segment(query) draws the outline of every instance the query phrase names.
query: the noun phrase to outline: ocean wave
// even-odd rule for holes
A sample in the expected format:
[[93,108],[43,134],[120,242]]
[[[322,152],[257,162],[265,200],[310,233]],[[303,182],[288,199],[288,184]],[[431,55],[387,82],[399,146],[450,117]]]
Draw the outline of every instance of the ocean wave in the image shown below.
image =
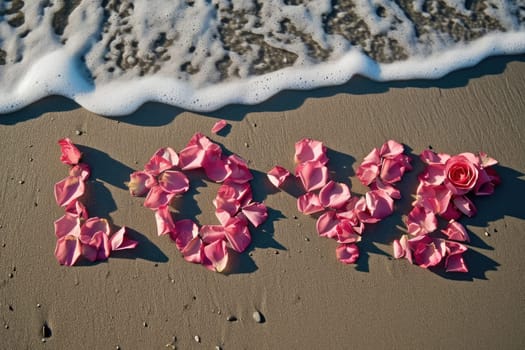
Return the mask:
[[474,65],[490,55],[520,54],[525,52],[525,1],[460,0],[355,0],[351,1],[247,0],[149,0],[124,1],[120,0],[27,1],[13,0],[0,3],[0,113],[11,112],[49,95],[61,95],[72,99],[85,108],[99,114],[116,116],[131,113],[147,101],[156,101],[195,111],[211,111],[231,103],[256,104],[285,89],[307,89],[344,83],[357,74],[379,81],[415,79],[436,79],[454,70]]

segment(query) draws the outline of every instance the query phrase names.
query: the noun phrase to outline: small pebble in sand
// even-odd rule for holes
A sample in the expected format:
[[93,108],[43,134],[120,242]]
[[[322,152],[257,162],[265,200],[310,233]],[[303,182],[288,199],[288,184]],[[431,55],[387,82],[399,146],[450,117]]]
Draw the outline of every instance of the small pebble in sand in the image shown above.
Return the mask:
[[222,350],[222,348],[221,347],[217,345],[215,348],[215,350]]
[[485,236],[489,237],[490,235],[491,234],[487,231],[484,232]]
[[276,249],[274,252],[275,255],[278,255],[279,253],[278,249],[277,251]]
[[262,315],[259,311],[254,311],[252,315],[253,318],[255,322],[259,323],[263,323],[264,319]]
[[51,328],[48,325],[46,321],[42,326],[42,333],[41,333],[43,338],[50,338],[52,334]]
[[34,159],[30,157],[29,160],[31,162],[33,162]]
[[5,329],[9,329],[9,325],[7,324],[5,324],[4,327]]
[[36,306],[37,308],[41,308],[41,304],[39,303],[37,303]]
[[233,322],[237,321],[237,319],[234,315],[231,315],[227,316],[226,320],[229,322]]
[[15,276],[11,273],[9,273],[8,276],[9,278],[13,278]]
[[311,240],[307,237],[306,236],[304,240],[308,242]]
[[120,346],[118,345],[114,348],[117,350],[121,350]]
[[41,341],[42,343],[46,343],[46,339],[44,338],[42,338]]
[[75,129],[75,134],[78,136],[82,135],[82,131],[77,129],[76,131]]
[[194,339],[197,343],[200,343],[201,340],[199,336],[197,334],[196,336],[195,334]]
[[23,184],[26,182],[23,180],[18,181],[19,184]]
[[246,148],[249,148],[249,144],[245,142],[244,145]]

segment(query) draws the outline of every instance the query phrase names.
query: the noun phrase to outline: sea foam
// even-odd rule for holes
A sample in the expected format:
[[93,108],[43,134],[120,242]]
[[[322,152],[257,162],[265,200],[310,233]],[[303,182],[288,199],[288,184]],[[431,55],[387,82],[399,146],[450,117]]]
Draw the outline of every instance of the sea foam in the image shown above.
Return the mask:
[[250,0],[112,0],[36,1],[4,1],[0,5],[0,113],[12,112],[49,95],[64,95],[89,110],[99,114],[112,116],[129,114],[148,101],[156,101],[195,111],[211,111],[228,104],[258,104],[284,89],[307,89],[344,83],[357,74],[379,81],[439,78],[457,69],[472,66],[491,55],[521,54],[525,52],[525,1],[495,0],[464,1],[456,0],[354,0],[350,1]]

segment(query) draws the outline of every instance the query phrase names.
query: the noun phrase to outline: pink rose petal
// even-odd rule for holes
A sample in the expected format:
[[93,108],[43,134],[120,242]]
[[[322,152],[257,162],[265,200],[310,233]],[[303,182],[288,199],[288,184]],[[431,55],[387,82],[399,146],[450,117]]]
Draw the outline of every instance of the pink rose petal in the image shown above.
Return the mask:
[[229,124],[223,119],[215,123],[211,130],[211,132],[216,134],[226,127]]
[[168,206],[171,201],[175,195],[174,193],[169,193],[163,190],[160,186],[156,185],[151,188],[146,197],[144,204],[145,207],[155,210],[162,206]]
[[356,244],[340,244],[336,249],[336,256],[338,260],[342,263],[347,264],[352,264],[356,262],[358,260],[359,256],[359,250]]
[[445,166],[444,164],[428,164],[425,168],[421,174],[418,177],[420,181],[428,185],[437,186],[443,184],[444,180],[446,179]]
[[80,237],[80,220],[78,216],[73,215],[69,213],[67,213],[58,219],[54,222],[55,230],[55,234],[57,238],[60,238],[66,236]]
[[438,265],[442,260],[446,253],[446,249],[445,245],[444,240],[436,239],[430,237],[426,235],[422,235],[412,239],[408,242],[413,254],[415,264],[423,268],[426,268]]
[[102,232],[109,237],[110,231],[110,227],[108,221],[105,219],[96,217],[92,217],[87,220],[82,224],[80,234],[80,238],[82,243],[89,244],[94,235],[98,232]]
[[400,181],[407,170],[411,170],[412,168],[410,164],[410,158],[402,154],[401,154],[394,158],[384,159],[381,167],[380,178],[386,183],[392,184]]
[[448,224],[446,228],[446,229],[440,231],[444,234],[450,239],[452,240],[464,242],[470,242],[469,236],[464,226],[460,223],[454,220],[451,220]]
[[253,176],[250,171],[246,163],[243,159],[236,155],[232,153],[227,159],[227,164],[231,170],[231,174],[228,178],[230,181],[241,184],[245,183],[253,179]]
[[66,206],[68,205],[83,195],[85,190],[85,185],[81,178],[73,176],[68,176],[68,177],[55,184],[54,191],[55,198],[56,202],[59,206]]
[[179,165],[179,157],[175,151],[169,147],[165,147],[157,150],[145,166],[144,170],[151,175],[156,176],[165,171]]
[[351,243],[355,243],[361,241],[362,238],[358,231],[359,229],[357,227],[357,231],[353,224],[350,220],[340,220],[340,223],[336,226],[337,234],[337,242],[346,244]]
[[182,251],[193,239],[198,238],[199,230],[198,226],[191,220],[187,219],[183,219],[185,220],[180,220],[175,222],[175,228],[174,232],[171,232],[170,235],[171,239],[175,241],[178,249]]
[[379,175],[380,170],[381,160],[379,152],[375,147],[364,159],[356,171],[356,175],[359,179],[363,185],[367,186],[371,184]]
[[284,182],[290,175],[290,172],[286,169],[280,166],[276,166],[270,170],[267,174],[267,176],[270,182],[276,187],[280,187]]
[[219,183],[224,181],[232,175],[232,171],[228,163],[220,158],[215,160],[205,160],[203,163],[203,167],[206,174],[209,179],[215,182]]
[[490,157],[484,152],[479,152],[479,157],[481,166],[484,168],[492,167],[493,166],[499,163],[498,162],[496,159]]
[[437,219],[434,213],[424,208],[420,207],[414,207],[408,215],[406,219],[406,223],[409,234],[413,236],[425,235],[425,234],[433,232],[437,229]]
[[381,157],[389,159],[394,158],[403,153],[404,149],[403,145],[394,140],[389,140],[383,144],[379,152]]
[[394,199],[399,199],[401,198],[401,194],[399,190],[393,186],[387,183],[383,183],[381,180],[377,179],[376,181],[371,184],[370,185],[370,189],[373,190],[380,190],[384,192],[389,196]]
[[308,162],[299,164],[296,168],[296,174],[300,179],[304,188],[308,192],[313,191],[321,188],[327,183],[328,173],[328,168],[318,161]]
[[169,209],[169,206],[160,206],[155,212],[155,217],[157,229],[158,236],[169,234],[171,235],[176,234],[175,229],[175,224],[173,220],[172,215]]
[[82,154],[72,142],[69,138],[64,138],[57,141],[61,149],[61,156],[60,161],[65,164],[74,165],[78,164],[81,158]]
[[111,250],[114,251],[122,250],[131,249],[135,248],[138,244],[138,242],[134,240],[130,239],[126,237],[126,227],[122,226],[118,231],[112,234],[110,238],[110,242]]
[[319,198],[317,194],[313,192],[307,192],[306,194],[302,195],[297,198],[297,206],[299,211],[304,214],[308,215],[319,212],[324,210],[324,207],[320,204]]
[[424,163],[429,164],[443,164],[443,166],[446,162],[451,156],[447,154],[441,153],[438,154],[431,150],[427,149],[428,150],[424,150],[420,155],[420,158]]
[[251,202],[253,198],[252,195],[252,191],[251,187],[249,183],[236,183],[228,180],[223,184],[219,187],[216,198],[221,198],[224,200],[233,200],[238,201],[239,205],[244,206]]
[[408,237],[407,235],[403,235],[400,239],[401,240],[395,240],[393,243],[394,252],[394,256],[396,259],[405,258],[411,263],[413,263],[412,251],[410,250]]
[[333,181],[329,181],[320,191],[319,194],[319,198],[320,204],[326,207],[337,209],[343,207],[350,199],[351,195],[347,185],[343,183],[338,183]]
[[168,170],[159,175],[158,181],[159,187],[166,192],[172,194],[181,194],[187,192],[189,188],[189,181],[187,177],[183,173],[179,171]]
[[225,228],[221,225],[203,225],[200,230],[199,233],[204,243],[209,244],[220,240],[224,240],[226,237]]
[[321,141],[314,140],[306,138],[299,141],[295,143],[295,154],[294,158],[296,163],[303,163],[311,161],[317,161],[324,165],[329,161],[326,155],[326,148]]
[[198,264],[202,263],[202,254],[203,242],[197,235],[187,243],[181,251],[182,254],[185,260],[189,262]]
[[214,242],[204,246],[203,251],[204,259],[207,263],[209,260],[209,264],[203,264],[207,267],[218,272],[222,272],[226,269],[228,262],[228,251],[226,246],[226,242],[222,240],[218,240]]
[[394,258],[399,259],[405,257],[406,252],[406,248],[401,244],[400,240],[394,240],[393,244]]
[[88,219],[88,213],[86,208],[81,202],[77,200],[72,202],[66,206],[65,211],[67,213],[79,218],[86,220]]
[[198,145],[190,145],[180,151],[179,155],[180,159],[180,165],[183,170],[191,170],[201,168],[205,155],[205,150]]
[[393,212],[393,199],[386,192],[379,190],[368,191],[365,195],[366,205],[371,219],[380,220],[392,214]]
[[477,212],[477,210],[472,201],[465,196],[457,196],[453,198],[453,202],[456,208],[461,212],[467,216],[470,217],[474,216]]
[[130,175],[130,181],[126,183],[132,196],[141,196],[145,194],[151,188],[156,185],[156,181],[154,177],[150,174],[144,171],[136,171]]
[[55,255],[58,261],[62,265],[71,266],[75,264],[81,255],[81,245],[80,241],[77,237],[69,235],[61,237],[57,240],[55,251]]
[[81,163],[74,166],[70,169],[69,174],[71,176],[75,176],[80,177],[82,181],[86,181],[89,178],[91,171],[88,165],[83,163]]
[[445,267],[447,272],[460,272],[464,273],[469,271],[466,265],[463,257],[463,253],[467,250],[467,247],[462,244],[455,242],[448,241],[445,243],[447,251],[447,256],[445,262]]
[[317,221],[316,227],[318,234],[322,237],[332,238],[336,238],[338,233],[337,231],[337,227],[340,221],[336,216],[335,211],[327,211],[320,216]]
[[236,211],[232,214],[229,212],[225,210],[221,209],[217,209],[215,212],[215,214],[221,225],[226,225],[226,224],[230,219],[232,217],[236,215],[237,213],[237,211]]
[[255,227],[259,226],[266,221],[268,215],[266,206],[261,203],[253,202],[242,208],[242,212],[249,222]]
[[235,217],[234,217],[229,220],[225,226],[225,235],[228,242],[232,249],[240,253],[241,253],[250,245],[251,241],[251,236],[247,226],[246,221]]

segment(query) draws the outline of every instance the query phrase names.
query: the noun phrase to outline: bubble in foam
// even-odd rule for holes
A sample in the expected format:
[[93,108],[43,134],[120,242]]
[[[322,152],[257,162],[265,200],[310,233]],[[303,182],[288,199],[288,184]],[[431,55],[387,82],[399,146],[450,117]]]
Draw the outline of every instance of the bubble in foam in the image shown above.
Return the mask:
[[489,55],[525,53],[525,12],[522,1],[500,0],[482,0],[468,3],[457,0],[413,0],[395,2],[384,0],[350,0],[334,1],[268,0],[263,2],[251,0],[136,0],[80,1],[69,4],[38,0],[25,2],[19,11],[24,21],[12,21],[8,15],[0,20],[0,113],[10,112],[51,94],[65,95],[93,112],[106,115],[121,115],[130,113],[148,101],[156,101],[198,111],[213,110],[232,103],[251,104],[260,103],[283,89],[309,89],[322,86],[342,84],[357,73],[378,81],[421,78],[434,79],[460,68],[474,65]]

